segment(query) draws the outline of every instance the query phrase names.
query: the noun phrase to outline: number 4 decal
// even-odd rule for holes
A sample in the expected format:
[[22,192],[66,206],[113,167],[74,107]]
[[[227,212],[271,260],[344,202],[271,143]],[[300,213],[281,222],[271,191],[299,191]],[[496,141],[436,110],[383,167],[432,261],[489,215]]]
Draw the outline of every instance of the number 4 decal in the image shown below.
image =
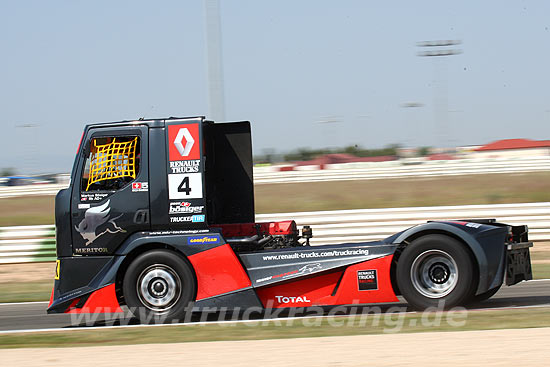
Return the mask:
[[201,198],[203,197],[202,186],[202,173],[186,173],[184,174],[168,174],[169,194],[169,199],[190,199]]
[[189,196],[191,192],[191,189],[189,183],[189,176],[185,176],[178,187],[178,192],[182,192]]

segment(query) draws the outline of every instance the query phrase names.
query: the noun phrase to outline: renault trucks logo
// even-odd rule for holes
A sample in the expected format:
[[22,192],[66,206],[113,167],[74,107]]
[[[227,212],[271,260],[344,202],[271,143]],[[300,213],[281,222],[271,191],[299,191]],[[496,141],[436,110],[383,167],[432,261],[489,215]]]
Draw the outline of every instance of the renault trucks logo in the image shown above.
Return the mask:
[[198,124],[181,124],[179,125],[169,125],[168,129],[169,141],[169,157],[170,161],[195,160],[200,159],[200,154],[199,133]]
[[[174,141],[176,148],[182,157],[187,157],[189,154],[194,144],[194,140],[192,136],[187,128],[180,128],[176,137]],[[185,145],[182,144],[185,140]]]

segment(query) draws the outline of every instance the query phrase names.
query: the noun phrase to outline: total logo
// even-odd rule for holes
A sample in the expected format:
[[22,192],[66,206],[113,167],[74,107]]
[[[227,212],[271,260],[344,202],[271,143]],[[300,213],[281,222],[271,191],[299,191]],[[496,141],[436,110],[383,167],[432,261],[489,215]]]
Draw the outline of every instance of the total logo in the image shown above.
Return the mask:
[[169,125],[168,128],[169,150],[169,161],[195,160],[200,160],[199,125],[195,123],[192,124],[185,124]]
[[308,296],[296,296],[298,297],[292,296],[287,297],[285,296],[275,296],[276,299],[278,303],[282,304],[299,303],[311,303],[311,301],[306,297]]

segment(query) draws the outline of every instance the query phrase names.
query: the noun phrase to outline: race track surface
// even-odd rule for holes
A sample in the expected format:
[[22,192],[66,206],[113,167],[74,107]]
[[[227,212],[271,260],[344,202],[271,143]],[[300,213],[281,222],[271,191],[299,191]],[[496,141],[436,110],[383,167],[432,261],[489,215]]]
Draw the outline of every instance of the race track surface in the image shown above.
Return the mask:
[[[109,324],[108,320],[104,320],[100,318],[92,325],[76,324],[72,324],[70,315],[61,314],[57,315],[46,315],[47,302],[35,302],[33,303],[26,303],[0,304],[0,332],[4,331],[27,330],[36,330],[58,328],[69,328],[87,326],[102,326]],[[541,280],[537,281],[524,282],[511,287],[504,286],[497,294],[487,301],[471,306],[470,309],[502,308],[517,307],[550,306],[550,280]],[[135,322],[128,320],[125,324],[135,324]],[[393,304],[386,307],[397,306]],[[404,304],[396,304],[402,306],[406,306]]]

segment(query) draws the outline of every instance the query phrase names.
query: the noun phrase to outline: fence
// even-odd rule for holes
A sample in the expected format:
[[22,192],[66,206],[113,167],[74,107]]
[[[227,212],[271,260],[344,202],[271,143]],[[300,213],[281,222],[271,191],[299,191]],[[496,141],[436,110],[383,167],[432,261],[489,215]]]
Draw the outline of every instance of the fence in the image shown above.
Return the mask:
[[[402,208],[347,210],[289,213],[267,214],[257,215],[257,222],[294,219],[299,226],[311,225],[315,237],[311,240],[312,245],[369,241],[381,239],[412,226],[431,220],[489,218],[495,218],[507,224],[528,224],[530,239],[535,241],[550,240],[550,202],[542,203],[453,206]],[[0,228],[0,263],[15,263],[53,261],[55,257],[55,228],[51,224],[41,226],[9,227]]]
[[328,165],[322,170],[315,166],[309,166],[295,167],[293,171],[285,171],[281,172],[277,166],[267,167],[259,167],[254,170],[254,183],[258,185],[263,184],[326,181],[366,180],[419,177],[450,176],[460,175],[517,173],[550,171],[550,157],[532,157],[527,159],[487,159],[443,161],[430,161],[409,165],[405,165],[400,161],[376,163],[352,163]]

